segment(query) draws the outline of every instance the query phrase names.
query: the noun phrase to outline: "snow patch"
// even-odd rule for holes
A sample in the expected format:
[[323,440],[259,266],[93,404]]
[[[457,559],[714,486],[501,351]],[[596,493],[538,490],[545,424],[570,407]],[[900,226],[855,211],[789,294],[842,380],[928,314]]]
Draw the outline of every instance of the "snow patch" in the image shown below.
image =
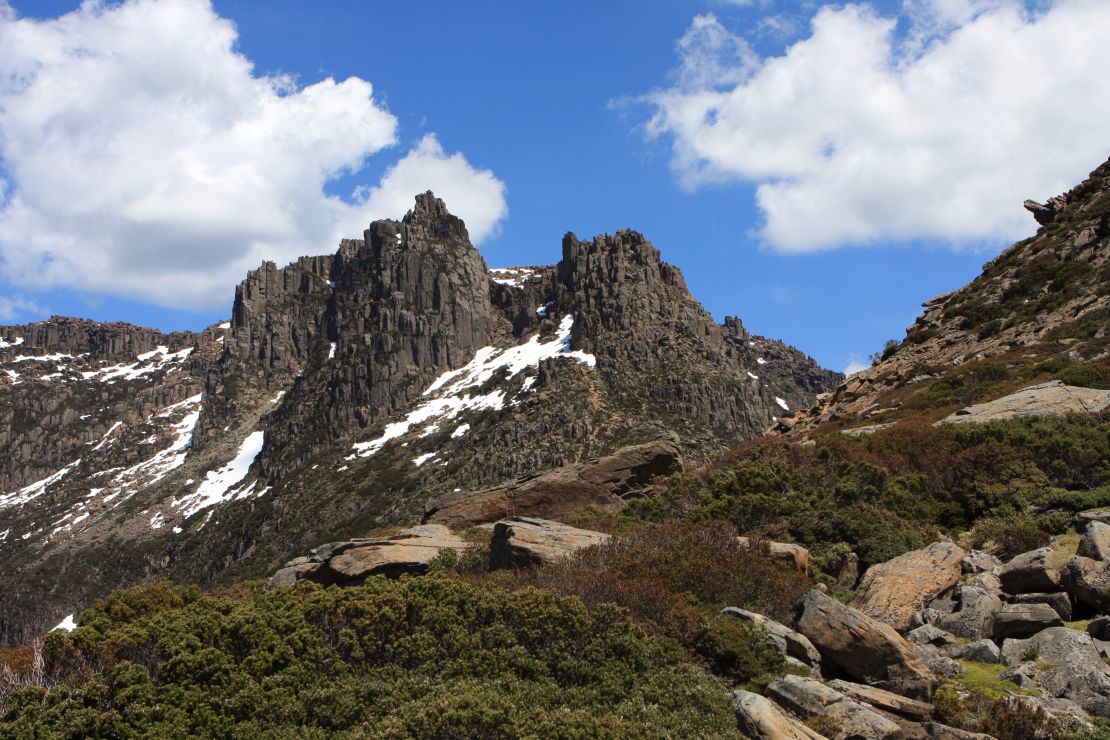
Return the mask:
[[59,631],[72,632],[77,626],[74,614],[69,614],[56,626],[50,632]]
[[7,341],[0,337],[0,349],[4,349],[18,346],[22,345],[25,341],[23,337],[16,337],[10,342]]
[[511,378],[528,368],[537,367],[542,360],[555,357],[568,357],[594,368],[597,359],[591,354],[570,349],[574,318],[569,313],[561,320],[557,334],[548,342],[541,342],[538,334],[531,337],[527,343],[499,350],[488,346],[480,349],[466,366],[443,373],[421,395],[431,397],[412,411],[402,420],[387,424],[379,438],[353,445],[354,452],[347,459],[374,455],[390,441],[406,434],[414,427],[433,420],[452,420],[465,410],[501,410],[505,404],[505,391],[492,391],[486,394],[470,395],[468,391],[477,389],[501,371]]
[[250,490],[240,489],[228,494],[234,484],[242,480],[247,474],[251,465],[262,449],[265,435],[264,431],[255,431],[250,434],[242,444],[235,458],[223,466],[206,474],[205,478],[195,492],[173,502],[174,507],[182,510],[183,515],[186,519],[202,510],[225,501],[231,500],[237,496],[244,497],[249,494]]
[[337,349],[337,342],[331,342],[329,352],[328,359],[334,359]]
[[766,360],[765,360],[762,358],[757,358],[757,362],[759,365],[763,365],[766,364]]
[[784,410],[788,411],[790,410],[785,400],[779,397],[775,397],[776,403]]
[[468,432],[470,428],[470,424],[465,423],[458,426],[451,434],[451,438],[459,438],[463,436]]
[[754,380],[758,380],[758,376],[748,371],[747,374],[750,378]]
[[525,282],[536,275],[536,270],[530,268],[516,267],[514,268],[492,268],[488,271],[493,275],[492,281],[498,284],[504,285],[515,288],[522,288]]
[[[144,376],[164,369],[169,365],[182,362],[192,353],[193,348],[187,348],[171,354],[167,346],[159,345],[155,350],[137,355],[137,362],[130,364],[122,364],[93,371],[82,372],[82,376],[85,380],[96,378],[101,382],[113,382],[120,379],[128,381],[135,380]],[[161,359],[154,360],[157,357]]]
[[73,359],[75,355],[63,354],[52,354],[37,356],[30,356],[20,355],[10,361],[14,363],[33,362],[60,362],[69,359]]
[[219,324],[217,328],[222,330],[226,330],[231,328],[231,323],[229,320],[228,322],[224,322],[220,324]]
[[418,467],[422,466],[426,462],[437,455],[437,452],[432,452],[430,453],[422,454],[413,460],[413,464]]
[[116,421],[112,426],[105,434],[100,441],[91,451],[98,451],[108,443],[110,438],[114,431],[122,425],[122,421]]
[[81,463],[81,459],[77,459],[49,476],[14,492],[0,495],[0,510],[14,506],[24,504],[47,492],[50,487],[62,479]]

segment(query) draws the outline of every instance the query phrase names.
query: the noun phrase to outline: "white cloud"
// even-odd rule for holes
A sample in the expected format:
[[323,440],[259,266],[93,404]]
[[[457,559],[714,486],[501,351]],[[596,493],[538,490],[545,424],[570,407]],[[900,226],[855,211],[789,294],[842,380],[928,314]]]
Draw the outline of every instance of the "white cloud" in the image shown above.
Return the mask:
[[448,156],[434,134],[427,134],[407,155],[387,170],[379,185],[359,194],[366,206],[365,211],[372,218],[395,218],[412,208],[414,194],[430,189],[446,203],[451,212],[464,219],[472,242],[480,242],[495,233],[500,221],[506,217],[505,185],[489,170],[480,170],[473,168],[459,152]]
[[[823,8],[813,17],[811,35],[791,45],[784,55],[742,62],[721,74],[710,63],[702,80],[687,68],[698,61],[680,46],[679,83],[647,97],[656,110],[647,131],[673,138],[673,167],[685,187],[738,180],[757,183],[756,199],[764,217],[762,237],[779,251],[798,252],[883,241],[933,240],[972,245],[988,240],[1008,240],[1028,234],[1033,224],[1020,205],[1024,197],[1045,198],[1073,185],[1110,154],[1105,122],[1110,121],[1110,75],[1104,74],[1106,38],[1110,38],[1110,4],[1100,0],[1061,0],[1036,14],[1009,0],[907,0],[908,32],[898,35],[895,20],[878,15],[866,4]],[[730,33],[713,16],[701,16],[690,27],[702,33]]]
[[36,302],[17,295],[13,296],[6,296],[0,295],[0,321],[9,322],[14,321],[18,315],[41,313],[42,309]]
[[850,358],[848,363],[842,371],[845,376],[849,376],[867,369],[872,366],[869,364],[865,363],[856,355],[852,355]]
[[[119,5],[87,1],[79,10],[51,20],[21,19],[0,0],[0,189],[0,275],[17,285],[43,287],[67,286],[182,307],[216,307],[228,302],[232,285],[264,258],[282,262],[302,254],[330,252],[341,236],[357,236],[372,218],[368,204],[327,196],[323,187],[334,178],[361,170],[367,157],[397,143],[397,119],[375,99],[371,83],[358,78],[301,85],[288,75],[256,75],[250,61],[235,50],[236,29],[204,0],[129,0]],[[447,173],[452,187],[460,187],[459,154],[441,172],[426,169],[429,180],[414,186],[404,207],[383,215],[402,216],[415,193],[440,186],[433,175]],[[492,174],[477,173],[476,187],[486,193]]]

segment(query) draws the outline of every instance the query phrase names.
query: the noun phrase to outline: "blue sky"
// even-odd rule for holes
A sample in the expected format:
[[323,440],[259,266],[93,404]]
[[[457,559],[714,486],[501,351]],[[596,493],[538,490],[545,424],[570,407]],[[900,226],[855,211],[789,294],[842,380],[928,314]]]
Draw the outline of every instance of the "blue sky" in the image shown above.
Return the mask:
[[[1110,83],[1092,78],[1110,21],[1105,2],[1022,3],[1008,0],[921,0],[824,7],[817,3],[703,1],[335,3],[154,0],[76,10],[77,3],[16,1],[0,21],[0,67],[13,69],[0,93],[0,169],[7,199],[0,210],[0,321],[25,322],[60,313],[179,329],[197,329],[229,315],[235,275],[260,259],[331,252],[336,234],[354,235],[371,217],[398,216],[415,191],[431,187],[468,221],[490,266],[553,263],[566,230],[584,237],[625,227],[640,230],[682,269],[693,294],[718,318],[736,313],[753,332],[786,340],[836,370],[863,359],[912,322],[922,301],[968,282],[1002,248],[1036,227],[1020,207],[1022,197],[1044,199],[1079,181],[1110,153],[1102,128],[1110,113]],[[1052,86],[1016,61],[1019,50],[1055,70]],[[326,79],[366,81],[370,86],[312,87]],[[242,130],[275,129],[243,146]],[[112,56],[95,74],[87,57]],[[1090,29],[1090,41],[1076,40],[1075,28]],[[187,126],[214,133],[211,143]],[[210,41],[228,33],[226,49]]]

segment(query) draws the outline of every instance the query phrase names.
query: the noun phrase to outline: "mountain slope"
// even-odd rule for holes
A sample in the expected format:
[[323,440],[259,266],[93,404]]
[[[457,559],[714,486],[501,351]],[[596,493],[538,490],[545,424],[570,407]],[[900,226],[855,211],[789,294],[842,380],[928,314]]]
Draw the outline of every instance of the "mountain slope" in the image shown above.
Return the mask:
[[8,596],[0,607],[0,641],[22,642],[113,587],[160,577],[203,583],[263,574],[315,544],[419,519],[428,500],[594,457],[666,432],[677,434],[686,456],[698,460],[760,432],[840,379],[791,347],[746,333],[737,318],[720,327],[688,293],[681,275],[643,236],[630,230],[585,241],[566,235],[557,265],[488,270],[459,221],[429,192],[402,221],[375,221],[360,240],[344,240],[334,255],[304,258],[282,269],[268,262],[237,287],[231,320],[198,333],[162,334],[153,330],[64,319],[0,329],[0,553],[0,586]]

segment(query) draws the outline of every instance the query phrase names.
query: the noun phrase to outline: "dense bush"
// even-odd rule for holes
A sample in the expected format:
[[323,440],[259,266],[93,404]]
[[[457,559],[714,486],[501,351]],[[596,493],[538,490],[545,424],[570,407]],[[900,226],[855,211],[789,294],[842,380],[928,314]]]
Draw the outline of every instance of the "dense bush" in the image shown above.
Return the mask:
[[[725,519],[742,531],[795,541],[812,548],[814,564],[833,563],[832,551],[850,547],[866,567],[932,541],[941,531],[957,534],[984,520],[979,535],[993,534],[1005,552],[1043,542],[1067,526],[1073,512],[1110,503],[1110,422],[1087,417],[1045,418],[968,425],[934,425],[906,422],[861,439],[834,434],[816,438],[816,444],[806,447],[775,439],[760,439],[744,444],[702,473],[672,477],[661,494],[632,503],[627,512],[628,517],[648,521]],[[982,368],[984,379],[996,371]]]
[[671,643],[649,635],[610,606],[587,610],[580,601],[529,588],[510,593],[439,577],[393,581],[376,578],[355,589],[324,588],[307,582],[271,594],[252,588],[216,595],[191,587],[151,586],[114,593],[80,616],[80,627],[71,634],[53,633],[45,644],[45,686],[17,689],[0,709],[0,736],[53,737],[515,737],[524,736],[607,737],[736,736],[735,723],[722,687]]

